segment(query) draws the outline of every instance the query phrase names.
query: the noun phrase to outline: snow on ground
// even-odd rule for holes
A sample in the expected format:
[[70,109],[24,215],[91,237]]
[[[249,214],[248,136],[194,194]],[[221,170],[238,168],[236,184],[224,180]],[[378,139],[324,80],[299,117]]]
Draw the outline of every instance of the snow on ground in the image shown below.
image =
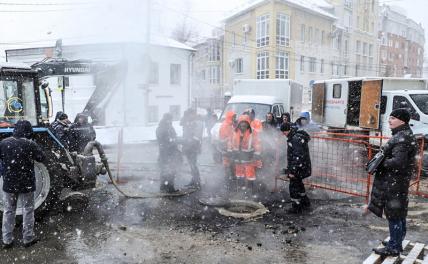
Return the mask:
[[[97,136],[97,140],[104,145],[114,145],[118,143],[119,133],[122,128],[123,130],[123,144],[139,144],[144,143],[150,141],[156,140],[156,132],[157,124],[149,126],[138,126],[116,127],[96,126],[95,128]],[[178,136],[182,136],[182,128],[179,124],[179,121],[173,122],[173,124]]]

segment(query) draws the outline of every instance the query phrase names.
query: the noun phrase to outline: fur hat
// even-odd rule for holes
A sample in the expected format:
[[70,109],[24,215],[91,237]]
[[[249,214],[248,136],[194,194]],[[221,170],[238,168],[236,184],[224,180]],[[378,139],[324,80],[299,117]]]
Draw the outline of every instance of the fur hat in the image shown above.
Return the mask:
[[394,110],[390,113],[390,116],[392,116],[402,121],[407,124],[410,120],[410,113],[407,109],[403,108],[399,108]]

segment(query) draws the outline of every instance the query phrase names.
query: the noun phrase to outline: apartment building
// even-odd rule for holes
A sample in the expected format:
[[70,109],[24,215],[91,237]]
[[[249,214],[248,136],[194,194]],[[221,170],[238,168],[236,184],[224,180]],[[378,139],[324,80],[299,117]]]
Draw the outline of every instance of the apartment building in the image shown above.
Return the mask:
[[200,107],[211,108],[218,108],[223,102],[222,96],[224,92],[223,89],[223,36],[222,35],[210,38],[209,38],[198,44],[193,47],[196,50],[193,57],[192,94],[192,98]]
[[[339,52],[333,45],[332,41],[334,36],[332,30],[337,19],[333,14],[306,0],[267,0],[263,1],[254,1],[238,10],[224,20],[225,25],[223,74],[225,90],[232,90],[233,80],[250,78],[265,79],[295,79],[308,88],[315,79],[326,79],[336,76],[332,70],[334,58],[339,57]],[[306,94],[306,101],[310,100],[310,94]]]
[[385,76],[401,77],[410,75],[413,77],[423,77],[424,50],[425,40],[423,26],[408,18],[404,9],[393,6],[383,5],[380,11],[379,26],[380,52],[379,57],[380,71],[380,75]]

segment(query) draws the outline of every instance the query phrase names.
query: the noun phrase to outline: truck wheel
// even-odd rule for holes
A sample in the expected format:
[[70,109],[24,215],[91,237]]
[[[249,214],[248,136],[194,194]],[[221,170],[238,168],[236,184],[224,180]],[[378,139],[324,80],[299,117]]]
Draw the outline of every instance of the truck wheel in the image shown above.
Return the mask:
[[[34,192],[35,200],[35,207],[36,215],[46,212],[54,205],[58,202],[59,197],[62,186],[58,184],[58,180],[53,178],[53,172],[48,169],[44,163],[35,162],[35,166],[34,170],[36,179],[36,191]],[[22,205],[20,200],[18,200],[16,215],[22,215]],[[2,213],[4,208],[3,201],[3,196],[1,191],[0,194],[0,210]],[[0,189],[3,185],[3,181],[1,177],[0,182]]]

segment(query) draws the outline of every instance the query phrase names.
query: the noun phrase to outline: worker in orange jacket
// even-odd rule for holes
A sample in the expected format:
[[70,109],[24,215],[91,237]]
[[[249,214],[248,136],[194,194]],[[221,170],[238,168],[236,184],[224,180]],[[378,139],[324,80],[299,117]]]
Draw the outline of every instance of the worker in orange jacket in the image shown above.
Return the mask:
[[255,110],[251,108],[244,112],[244,114],[249,116],[250,118],[250,125],[253,131],[255,131],[260,134],[260,133],[263,129],[263,125],[262,121],[256,118],[255,117]]
[[223,164],[225,171],[225,175],[226,183],[227,187],[230,187],[232,182],[234,179],[234,172],[235,168],[233,160],[231,160],[227,152],[228,146],[228,142],[231,140],[235,126],[236,119],[236,115],[234,111],[230,111],[225,114],[225,119],[222,123],[219,131],[220,149],[222,156],[223,160]]
[[256,168],[262,168],[261,155],[261,145],[257,132],[251,128],[251,121],[249,115],[241,115],[239,118],[237,127],[234,131],[231,139],[228,145],[228,150],[235,163],[235,174],[241,186],[245,185],[245,178],[252,188],[256,179]]

